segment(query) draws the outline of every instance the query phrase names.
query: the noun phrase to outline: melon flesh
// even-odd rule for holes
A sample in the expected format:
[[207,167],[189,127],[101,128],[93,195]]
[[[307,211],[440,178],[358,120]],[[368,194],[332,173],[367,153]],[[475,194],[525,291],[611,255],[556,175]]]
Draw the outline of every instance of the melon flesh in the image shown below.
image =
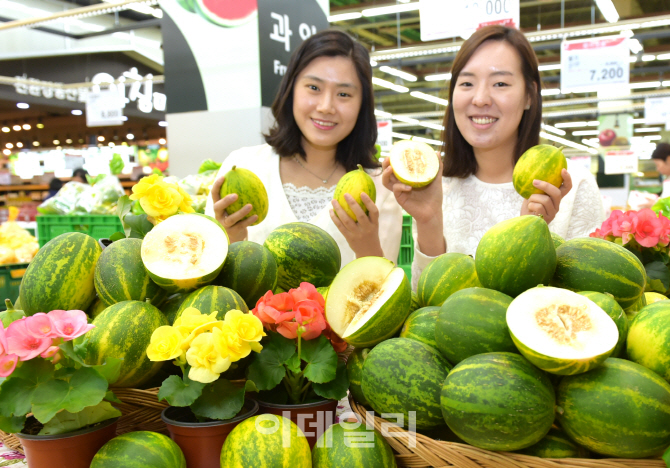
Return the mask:
[[154,274],[162,278],[178,280],[185,280],[203,277],[219,268],[225,260],[228,250],[228,240],[226,234],[219,225],[206,217],[197,215],[179,215],[170,217],[153,228],[144,238],[141,251],[142,259],[147,269]]
[[390,163],[397,178],[402,182],[415,187],[419,187],[427,185],[436,178],[439,170],[439,160],[437,154],[431,147],[424,143],[410,140],[402,140],[395,143],[392,148],[390,154]]
[[581,360],[599,356],[612,351],[618,342],[618,330],[615,323],[608,314],[588,298],[564,289],[549,287],[538,287],[527,291],[518,296],[508,307],[506,318],[510,332],[518,341],[532,350],[546,356],[561,359]]

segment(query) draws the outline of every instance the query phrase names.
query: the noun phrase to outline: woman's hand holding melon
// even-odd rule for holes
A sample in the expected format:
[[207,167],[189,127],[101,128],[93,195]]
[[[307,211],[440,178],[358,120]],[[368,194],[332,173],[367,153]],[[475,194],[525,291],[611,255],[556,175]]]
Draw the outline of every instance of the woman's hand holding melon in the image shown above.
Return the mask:
[[548,182],[539,180],[534,180],[533,185],[545,193],[539,194],[533,194],[523,202],[520,215],[541,215],[548,224],[554,219],[559,210],[561,200],[572,188],[572,181],[567,169],[562,169],[561,174],[563,179],[563,183],[560,187],[556,187]]
[[330,212],[330,216],[333,222],[343,235],[354,252],[357,258],[368,256],[375,256],[384,257],[379,238],[379,211],[373,200],[369,197],[367,193],[361,192],[360,197],[368,212],[367,215],[352,195],[347,193],[344,196],[349,208],[356,217],[357,221],[355,221],[346,213],[344,209],[336,199],[332,201],[333,208]]
[[253,215],[246,219],[244,219],[253,209],[252,204],[247,204],[239,210],[231,214],[226,213],[226,209],[237,201],[238,195],[234,193],[226,195],[223,199],[220,196],[220,189],[225,180],[225,175],[215,181],[211,190],[211,195],[214,203],[213,205],[216,220],[225,228],[231,243],[244,240],[248,237],[247,228],[258,220],[258,215]]

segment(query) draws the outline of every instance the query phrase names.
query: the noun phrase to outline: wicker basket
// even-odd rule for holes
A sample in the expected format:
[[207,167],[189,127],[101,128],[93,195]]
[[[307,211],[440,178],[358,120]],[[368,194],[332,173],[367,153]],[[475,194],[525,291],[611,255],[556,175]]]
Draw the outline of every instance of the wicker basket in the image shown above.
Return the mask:
[[[415,447],[409,447],[409,437],[384,437],[396,453],[396,459],[399,465],[409,468],[446,468],[450,467],[459,468],[667,468],[662,460],[639,459],[544,459],[536,457],[518,454],[501,452],[493,452],[477,448],[469,445],[435,440],[421,434],[416,434]],[[384,423],[387,433],[409,433],[403,429],[388,422],[378,416],[374,416],[374,426],[378,432],[382,433],[382,423]],[[350,398],[351,409],[365,422],[367,409]]]

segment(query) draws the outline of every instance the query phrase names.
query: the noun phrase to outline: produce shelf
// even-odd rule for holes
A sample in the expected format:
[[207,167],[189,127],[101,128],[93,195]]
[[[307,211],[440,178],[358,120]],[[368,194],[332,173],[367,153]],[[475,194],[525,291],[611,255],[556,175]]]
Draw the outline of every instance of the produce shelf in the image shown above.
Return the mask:
[[405,214],[403,216],[401,240],[399,254],[397,262],[398,267],[402,268],[405,272],[409,280],[411,281],[411,269],[413,258],[414,247],[413,243],[412,226],[412,219],[411,215]]
[[117,231],[123,231],[123,227],[118,216],[112,215],[76,215],[72,216],[50,215],[40,215],[36,217],[37,223],[38,242],[41,247],[45,245],[48,241],[62,234],[72,232],[81,232],[89,235],[97,240],[107,238]]
[[16,264],[0,265],[0,310],[6,310],[4,299],[10,299],[14,304],[19,297],[19,290],[21,282],[29,263],[18,263]]

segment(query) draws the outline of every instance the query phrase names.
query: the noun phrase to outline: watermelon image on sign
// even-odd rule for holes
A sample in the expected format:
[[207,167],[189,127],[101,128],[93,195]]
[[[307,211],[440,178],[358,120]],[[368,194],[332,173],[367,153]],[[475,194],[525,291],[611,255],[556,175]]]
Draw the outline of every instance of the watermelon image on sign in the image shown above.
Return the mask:
[[257,0],[193,0],[196,12],[212,23],[224,27],[237,27],[253,19],[257,14]]

